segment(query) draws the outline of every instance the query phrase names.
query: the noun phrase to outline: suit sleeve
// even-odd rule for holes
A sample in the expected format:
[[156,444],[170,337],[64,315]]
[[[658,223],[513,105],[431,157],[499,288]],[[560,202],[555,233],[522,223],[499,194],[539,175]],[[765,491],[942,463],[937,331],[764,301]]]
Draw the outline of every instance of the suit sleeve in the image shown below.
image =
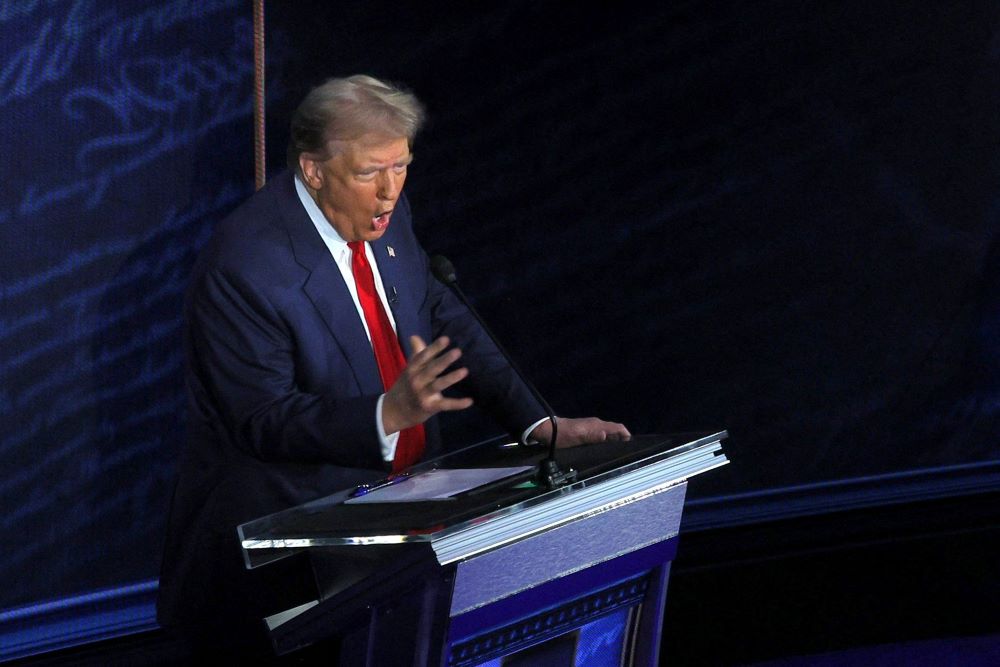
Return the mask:
[[202,272],[192,285],[187,304],[188,383],[200,423],[214,424],[218,437],[231,440],[234,447],[262,460],[331,464],[354,468],[383,468],[374,415],[378,396],[335,396],[330,393],[311,393],[300,390],[296,380],[294,333],[264,294],[240,275],[214,268]]

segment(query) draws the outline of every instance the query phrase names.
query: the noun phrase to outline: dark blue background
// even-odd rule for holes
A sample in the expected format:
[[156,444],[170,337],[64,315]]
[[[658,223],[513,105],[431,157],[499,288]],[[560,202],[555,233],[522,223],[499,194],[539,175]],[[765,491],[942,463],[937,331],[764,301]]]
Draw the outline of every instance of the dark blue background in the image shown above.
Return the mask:
[[[401,8],[394,3],[270,3],[268,7],[269,163],[272,175],[283,164],[288,114],[307,89],[327,77],[361,71],[405,83],[427,104],[431,121],[418,139],[407,189],[425,246],[448,255],[492,326],[562,415],[601,414],[643,432],[729,428],[731,465],[691,484],[696,497],[998,458],[1000,283],[995,230],[1000,209],[1000,42],[997,3],[912,3],[895,0],[806,3],[776,0],[762,3],[641,3],[585,9],[573,3],[528,2]],[[155,577],[183,420],[180,343],[180,298],[192,260],[214,223],[252,191],[250,6],[238,0],[140,2],[63,1],[0,4],[0,137],[3,186],[0,198],[0,532],[0,609]],[[456,442],[492,430],[469,417],[450,425]]]

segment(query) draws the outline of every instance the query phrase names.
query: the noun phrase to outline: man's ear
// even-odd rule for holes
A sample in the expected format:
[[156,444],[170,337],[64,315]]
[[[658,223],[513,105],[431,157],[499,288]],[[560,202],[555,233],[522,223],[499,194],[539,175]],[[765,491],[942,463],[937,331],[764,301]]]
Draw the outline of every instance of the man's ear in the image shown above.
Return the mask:
[[321,163],[317,156],[309,153],[303,153],[299,155],[299,164],[300,170],[304,184],[314,190],[320,190],[324,181],[321,167]]

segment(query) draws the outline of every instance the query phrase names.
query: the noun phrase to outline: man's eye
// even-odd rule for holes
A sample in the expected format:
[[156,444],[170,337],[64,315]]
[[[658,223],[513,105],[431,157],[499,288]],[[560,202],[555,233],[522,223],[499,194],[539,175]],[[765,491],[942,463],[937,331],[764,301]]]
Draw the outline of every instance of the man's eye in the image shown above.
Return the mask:
[[395,165],[394,168],[394,172],[397,174],[402,174],[406,172],[407,170],[407,165]]

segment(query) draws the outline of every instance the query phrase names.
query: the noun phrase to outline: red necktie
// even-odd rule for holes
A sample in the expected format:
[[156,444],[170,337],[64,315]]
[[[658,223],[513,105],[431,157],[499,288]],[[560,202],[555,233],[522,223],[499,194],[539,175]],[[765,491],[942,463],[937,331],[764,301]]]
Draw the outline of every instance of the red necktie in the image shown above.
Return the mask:
[[[370,334],[374,353],[384,388],[388,390],[396,381],[407,363],[394,331],[375,287],[373,274],[365,252],[365,242],[351,242],[347,244],[352,252],[352,268],[359,299]],[[398,471],[408,467],[418,461],[424,450],[425,442],[425,434],[423,425],[419,424],[400,432],[393,462],[393,472]]]

